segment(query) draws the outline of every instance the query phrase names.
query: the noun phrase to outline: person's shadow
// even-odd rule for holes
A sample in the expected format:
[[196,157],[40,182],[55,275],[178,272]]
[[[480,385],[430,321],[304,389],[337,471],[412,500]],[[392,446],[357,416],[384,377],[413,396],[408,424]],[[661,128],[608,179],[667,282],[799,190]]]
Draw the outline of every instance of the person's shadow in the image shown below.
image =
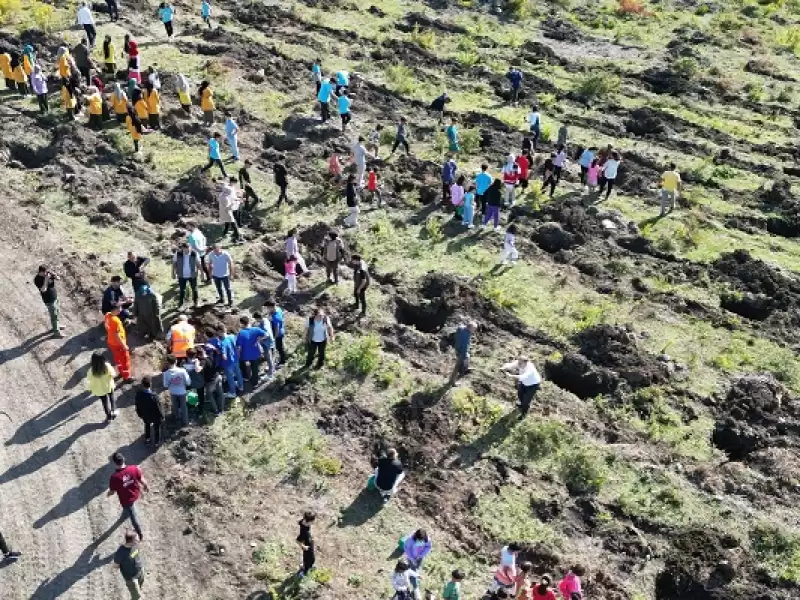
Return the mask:
[[54,577],[43,581],[33,593],[32,600],[50,600],[61,597],[67,593],[77,582],[83,579],[95,570],[110,563],[113,559],[113,554],[105,557],[100,557],[96,552],[100,545],[108,539],[124,520],[123,514],[119,518],[110,528],[85,548],[73,564],[62,571]]
[[357,527],[366,523],[382,509],[383,503],[381,496],[376,490],[370,490],[365,486],[356,498],[352,501],[350,505],[342,509],[338,521],[338,527],[342,528],[347,527]]
[[[51,522],[68,516],[83,509],[92,499],[100,495],[108,489],[109,479],[114,470],[113,465],[109,462],[100,467],[92,474],[75,487],[65,492],[58,504],[34,522],[33,529],[40,529]],[[145,445],[138,439],[117,450],[126,458],[127,464],[131,465],[138,464],[153,452],[152,448]]]
[[15,347],[0,350],[0,366],[26,354],[43,342],[52,337],[52,333],[48,331],[45,331],[29,338]]

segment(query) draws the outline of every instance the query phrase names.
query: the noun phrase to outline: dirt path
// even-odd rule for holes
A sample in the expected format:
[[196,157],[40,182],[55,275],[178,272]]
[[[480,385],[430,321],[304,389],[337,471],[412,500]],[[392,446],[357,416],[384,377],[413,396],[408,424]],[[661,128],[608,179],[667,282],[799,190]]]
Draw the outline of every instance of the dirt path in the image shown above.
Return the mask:
[[3,598],[48,600],[53,598],[94,599],[127,598],[127,593],[111,559],[123,535],[118,500],[104,497],[111,469],[108,456],[118,449],[132,462],[140,464],[155,489],[140,505],[145,539],[142,550],[147,570],[146,598],[235,598],[234,592],[216,589],[204,574],[211,572],[203,547],[191,534],[183,535],[186,523],[181,513],[164,495],[163,485],[170,460],[150,455],[141,440],[140,424],[133,409],[133,390],[123,389],[119,397],[120,414],[116,421],[106,426],[102,407],[84,391],[86,367],[91,350],[103,344],[96,314],[80,314],[76,300],[68,296],[68,285],[61,283],[59,297],[67,336],[61,341],[42,334],[49,328],[46,311],[31,281],[38,262],[64,255],[46,231],[31,229],[31,218],[4,198],[0,200],[0,237],[7,242],[0,256],[0,294],[5,300],[0,306],[0,409],[11,417],[0,414],[0,440],[5,444],[0,455],[0,529],[14,548],[24,552],[20,562],[0,564],[0,591]]

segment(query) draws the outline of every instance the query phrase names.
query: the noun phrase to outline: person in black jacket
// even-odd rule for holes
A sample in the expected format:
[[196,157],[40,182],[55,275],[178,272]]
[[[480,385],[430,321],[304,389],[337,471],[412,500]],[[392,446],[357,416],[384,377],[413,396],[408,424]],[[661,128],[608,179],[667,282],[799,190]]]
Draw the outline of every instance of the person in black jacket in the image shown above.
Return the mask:
[[437,113],[438,119],[438,124],[442,125],[444,117],[445,107],[451,100],[446,92],[435,99],[431,104],[429,108],[432,112]]
[[346,200],[346,204],[349,210],[348,216],[343,220],[346,227],[357,227],[358,223],[359,205],[359,193],[356,187],[354,174],[350,174],[348,177],[345,192]]
[[[135,406],[136,412],[140,419],[144,422],[145,436],[145,442],[148,444],[154,443],[156,447],[160,444],[161,436],[161,430],[163,418],[163,410],[157,397],[151,388],[151,381],[150,377],[143,377],[141,381],[141,386],[137,391],[135,399]],[[151,425],[153,432],[153,438],[151,438]]]
[[491,218],[493,222],[495,229],[499,226],[500,209],[503,199],[503,181],[498,178],[492,184],[486,192],[486,200],[487,208],[483,223],[484,227],[488,224]]
[[283,201],[285,201],[287,205],[290,204],[287,194],[288,180],[288,172],[285,166],[281,163],[275,163],[273,166],[274,180],[275,184],[279,186],[280,190],[280,194],[277,202],[275,206],[276,208],[280,206]]
[[[245,159],[243,167],[239,169],[238,174],[240,187],[244,192],[244,203],[243,210],[247,213],[255,209],[256,205],[261,201],[252,186],[251,178],[249,172],[249,168],[253,165],[250,159]],[[282,196],[285,196],[285,192],[282,189]],[[252,204],[249,202],[252,198]],[[276,174],[276,181],[277,179],[277,172]]]

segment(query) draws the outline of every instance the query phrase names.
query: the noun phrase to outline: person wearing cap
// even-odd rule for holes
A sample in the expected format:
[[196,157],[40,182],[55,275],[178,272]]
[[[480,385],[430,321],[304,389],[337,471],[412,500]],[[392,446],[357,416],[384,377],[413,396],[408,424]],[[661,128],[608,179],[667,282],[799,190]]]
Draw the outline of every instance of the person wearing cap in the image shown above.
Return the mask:
[[515,373],[507,373],[517,380],[517,392],[518,398],[517,407],[520,412],[520,420],[524,419],[529,410],[531,402],[540,387],[541,381],[540,375],[534,364],[526,356],[522,356],[515,360],[503,365],[501,369],[505,371],[515,370]]
[[183,314],[178,317],[178,321],[171,327],[166,337],[167,344],[169,352],[177,359],[185,359],[187,350],[194,347],[195,337],[195,329],[188,321],[188,316]]

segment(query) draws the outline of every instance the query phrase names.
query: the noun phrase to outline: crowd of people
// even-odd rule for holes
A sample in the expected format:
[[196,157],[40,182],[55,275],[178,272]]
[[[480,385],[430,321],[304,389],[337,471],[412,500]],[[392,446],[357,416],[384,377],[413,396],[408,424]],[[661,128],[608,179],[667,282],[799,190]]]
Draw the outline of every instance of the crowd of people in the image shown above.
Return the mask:
[[[190,223],[171,260],[171,275],[177,283],[177,318],[164,330],[163,301],[147,274],[150,259],[129,251],[120,275],[114,275],[102,295],[101,308],[111,362],[99,351],[92,354],[86,381],[88,391],[100,400],[107,423],[116,419],[118,382],[136,384],[135,411],[142,422],[145,443],[157,446],[164,440],[165,412],[150,376],[134,374],[127,334],[134,324],[142,340],[164,340],[168,353],[160,384],[169,396],[174,419],[181,428],[210,411],[221,415],[237,397],[269,383],[287,362],[285,315],[277,296],[250,314],[241,313],[237,327],[220,326],[197,331],[186,309],[199,307],[198,283],[213,284],[218,305],[232,309],[237,268],[223,241],[230,231],[233,245],[243,242],[241,230],[261,201],[250,174],[254,164],[248,158],[235,176],[229,175],[222,155],[225,142],[232,162],[240,161],[239,126],[230,114],[225,115],[223,131],[209,132],[208,161],[201,171],[220,170],[219,221],[224,227],[222,238],[210,245],[198,223]],[[110,119],[127,126],[135,153],[142,149],[143,136],[161,128],[161,81],[154,66],[142,71],[139,45],[131,35],[125,35],[120,55],[110,34],[103,37],[101,65],[92,56],[98,34],[89,5],[81,3],[76,17],[87,36],[72,48],[59,47],[55,66],[63,107],[69,119],[78,119],[86,107],[88,127],[102,129]],[[509,152],[497,173],[485,162],[478,173],[465,172],[456,162],[462,146],[456,117],[444,129],[449,153],[441,169],[442,203],[467,230],[479,225],[499,229],[502,210],[512,208],[532,187],[542,133],[541,113],[535,104],[526,118],[527,128],[519,154]],[[571,153],[567,125],[560,125],[553,151],[542,160],[540,193],[553,196],[573,156],[580,170],[580,183],[587,194],[611,196],[623,157],[610,144],[603,148],[587,147]],[[384,124],[375,123],[367,137],[357,136],[350,149],[352,172],[345,175],[344,159],[333,151],[327,164],[333,183],[344,183],[345,227],[357,227],[361,198],[381,206],[385,199],[378,167],[370,163],[379,158]],[[516,563],[521,548],[512,543],[502,549],[500,561],[486,594],[491,599],[580,600],[583,568],[575,565],[554,589],[548,576],[535,577],[531,562]],[[126,464],[123,456],[116,452],[108,494],[117,496],[132,525],[114,559],[134,600],[139,599],[145,576],[138,543],[144,538],[135,504],[148,487],[139,467]],[[341,265],[352,268],[354,309],[365,315],[371,276],[365,257],[348,251],[338,232],[332,226],[321,247],[314,249],[324,265],[327,283],[338,286]],[[35,93],[41,113],[49,112],[49,78],[30,43],[18,53],[0,53],[0,70],[8,88],[24,96]],[[433,546],[427,532],[420,528],[401,540],[402,555],[390,577],[396,600],[421,599],[423,565]],[[331,103],[336,107],[343,135],[352,127],[355,94],[350,93],[352,75],[343,69],[326,78],[319,58],[310,69],[322,123],[331,119]],[[317,306],[308,317],[299,347],[305,348],[305,369],[325,367],[327,346],[336,340],[333,324],[323,308]],[[501,368],[516,381],[518,418],[525,419],[542,378],[530,358],[519,356]],[[194,103],[199,104],[203,122],[212,127],[217,115],[211,82],[201,81],[194,92],[186,75],[176,75],[177,101],[188,118],[192,116]],[[395,495],[406,474],[395,449],[386,450],[366,484],[386,503]],[[311,274],[294,228],[286,234],[282,294],[296,294],[299,277]],[[455,385],[470,372],[470,347],[479,325],[467,319],[457,326],[454,337],[455,361],[449,383]],[[62,337],[55,273],[44,264],[33,279],[50,316],[52,333]],[[314,512],[304,512],[297,540],[302,552],[301,577],[315,567]],[[673,209],[682,182],[674,164],[662,176],[661,215]],[[499,263],[513,265],[520,258],[516,246],[517,224],[507,221]],[[401,149],[411,154],[409,121],[404,115],[396,121],[389,158]],[[271,168],[279,194],[275,207],[288,203],[288,170],[281,161]],[[156,12],[169,41],[174,37],[175,7],[163,1]],[[460,600],[464,572],[456,569],[440,594],[444,600]],[[511,104],[518,104],[525,75],[514,66],[508,71]],[[442,128],[451,99],[445,92],[429,106]],[[211,28],[212,4],[203,0],[200,15]],[[116,0],[107,0],[111,21],[120,18]],[[17,556],[0,536],[0,550],[7,556]],[[127,60],[123,73],[117,70],[117,57]],[[132,286],[130,297],[123,289],[125,279]]]

